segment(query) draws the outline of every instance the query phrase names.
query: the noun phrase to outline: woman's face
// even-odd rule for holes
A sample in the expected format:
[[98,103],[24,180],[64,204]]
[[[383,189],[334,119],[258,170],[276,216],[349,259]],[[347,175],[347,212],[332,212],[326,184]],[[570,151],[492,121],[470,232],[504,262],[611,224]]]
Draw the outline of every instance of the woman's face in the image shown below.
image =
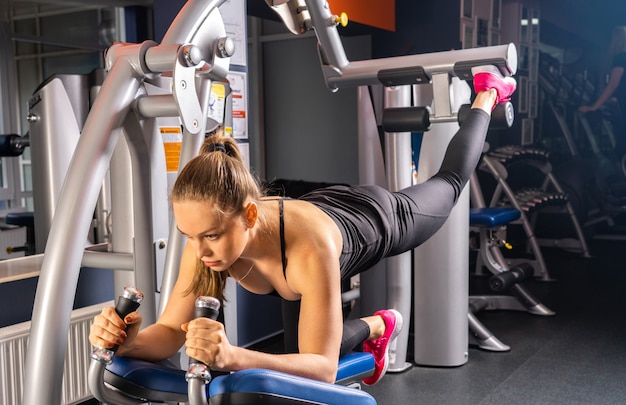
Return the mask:
[[195,251],[198,258],[208,267],[215,271],[223,271],[228,269],[241,255],[248,241],[249,229],[242,215],[230,216],[222,214],[209,202],[182,201],[173,203],[173,210],[179,231],[187,237],[189,243]]

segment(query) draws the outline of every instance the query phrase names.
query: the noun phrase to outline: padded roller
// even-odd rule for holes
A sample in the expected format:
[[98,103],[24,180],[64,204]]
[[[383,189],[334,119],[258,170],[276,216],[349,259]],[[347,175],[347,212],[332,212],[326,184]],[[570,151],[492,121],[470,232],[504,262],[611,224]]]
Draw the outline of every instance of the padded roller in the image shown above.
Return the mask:
[[14,134],[7,135],[0,135],[0,156],[13,157],[22,155],[26,146],[29,144],[27,140],[18,135]]
[[[497,105],[495,109],[492,111],[489,129],[504,129],[509,128],[513,125],[514,119],[514,108],[511,102],[505,102]],[[457,116],[459,125],[463,123],[467,116],[471,108],[471,104],[464,104],[459,109]]]
[[382,124],[385,132],[415,132],[428,131],[430,128],[429,111],[424,107],[399,107],[397,108],[387,108],[384,110]]
[[506,290],[528,278],[532,278],[534,271],[533,267],[527,263],[521,263],[521,264],[499,274],[492,276],[489,281],[490,288],[494,291],[499,292]]
[[503,103],[498,104],[492,112],[492,129],[504,129],[509,128],[513,125],[514,121],[514,108],[512,103],[507,101]]

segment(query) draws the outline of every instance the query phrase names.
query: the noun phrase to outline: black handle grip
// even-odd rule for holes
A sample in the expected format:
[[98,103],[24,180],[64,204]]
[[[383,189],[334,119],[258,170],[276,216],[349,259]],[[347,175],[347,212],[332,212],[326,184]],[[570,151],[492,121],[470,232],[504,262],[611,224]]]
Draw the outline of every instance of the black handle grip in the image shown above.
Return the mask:
[[199,297],[205,299],[207,298],[216,300],[213,302],[201,302],[199,307],[198,301],[196,301],[196,306],[194,310],[194,317],[197,318],[201,317],[208,318],[216,321],[219,313],[219,301],[218,301],[212,297]]
[[[139,308],[140,304],[143,299],[143,293],[134,287],[125,287],[125,288],[121,296],[118,297],[117,303],[115,307],[115,311],[122,320],[129,314],[133,312]],[[120,345],[116,345],[110,349],[112,352],[116,352]]]
[[[194,313],[194,318],[208,318],[216,321],[219,314],[220,302],[216,298],[208,296],[201,296],[196,299]],[[202,362],[194,358],[190,358],[189,361],[190,366],[193,364],[201,364]]]
[[[119,298],[115,308],[116,313],[123,319],[130,313],[137,309],[143,299],[143,293],[135,288],[133,287],[126,287]],[[115,345],[111,349],[95,347],[91,354],[91,358],[105,364],[109,364],[111,363],[115,353],[119,347],[119,345]]]
[[[201,296],[196,299],[194,313],[196,318],[202,317],[217,320],[221,303],[216,298],[208,296]],[[190,379],[198,379],[203,380],[206,385],[211,379],[209,367],[202,362],[196,359],[190,357],[188,370],[186,374],[186,378],[189,382]]]

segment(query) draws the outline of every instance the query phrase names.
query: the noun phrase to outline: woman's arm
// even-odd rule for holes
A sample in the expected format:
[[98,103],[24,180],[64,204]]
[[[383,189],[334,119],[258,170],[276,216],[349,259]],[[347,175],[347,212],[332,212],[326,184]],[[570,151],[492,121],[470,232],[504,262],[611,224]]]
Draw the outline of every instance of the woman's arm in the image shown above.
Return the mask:
[[[232,345],[228,341],[222,324],[205,318],[197,319],[184,326],[184,330],[188,331],[186,340],[187,354],[208,364],[212,368],[227,371],[234,371],[252,368],[265,368],[323,381],[334,382],[336,374],[343,327],[337,238],[341,238],[332,220],[326,224],[315,221],[291,221],[286,228],[288,268],[286,272],[288,288],[301,298],[301,305],[299,327],[299,354],[271,354],[254,351]],[[276,269],[282,279],[282,269]],[[303,222],[315,224],[315,230],[313,225],[304,225]],[[304,203],[293,201],[291,205]],[[286,216],[296,215],[292,212]]]
[[[330,284],[329,280],[336,278],[324,276],[308,278],[306,287],[302,289],[302,299],[299,329],[299,354],[269,354],[238,347],[230,344],[221,323],[205,318],[195,319],[182,327],[187,332],[186,354],[207,364],[213,369],[227,371],[235,371],[252,368],[265,368],[322,381],[334,382],[336,375],[342,330],[341,302],[339,284],[339,272],[336,268],[337,278]],[[318,275],[326,272],[320,271],[321,262],[314,268],[306,271],[313,271]],[[298,273],[303,268],[299,266]]]
[[[298,361],[306,361],[301,368],[312,374],[312,378],[327,381],[334,381],[336,374],[343,330],[343,318],[341,296],[341,280],[339,262],[343,241],[340,232],[333,220],[308,203],[295,202],[290,205],[297,209],[302,203],[303,209],[291,214],[295,219],[287,229],[287,237],[292,240],[288,253],[287,283],[290,289],[301,296],[301,301],[298,330],[298,342],[299,352],[303,357]],[[298,212],[303,216],[298,219]]]
[[598,109],[613,95],[615,91],[618,87],[621,81],[624,72],[624,68],[620,66],[615,66],[611,71],[608,84],[593,105],[589,106],[581,106],[579,109],[580,112],[585,113],[589,111],[594,111]]
[[118,317],[113,307],[105,308],[102,313],[95,317],[90,332],[90,342],[97,347],[112,347],[116,344],[120,345],[116,354],[120,355],[139,358],[151,361],[159,361],[169,358],[179,350],[185,339],[185,334],[179,326],[192,318],[195,298],[192,294],[185,296],[184,292],[190,284],[195,268],[195,256],[192,250],[186,246],[181,263],[179,276],[165,310],[156,323],[140,331],[142,316],[137,312],[131,313],[123,320]]
[[317,379],[333,382],[336,376],[343,329],[343,316],[342,312],[340,271],[337,264],[326,263],[321,258],[317,268],[309,267],[308,271],[317,274],[304,280],[299,288],[302,298],[298,330],[298,336],[299,352],[322,356],[308,366],[312,373],[317,374]]
[[152,361],[158,361],[166,359],[175,354],[182,346],[185,340],[185,333],[180,326],[193,318],[194,307],[196,298],[194,294],[184,294],[192,282],[196,266],[196,255],[188,243],[182,254],[179,274],[166,307],[156,323],[139,332],[134,340],[128,344],[120,347],[120,354]]

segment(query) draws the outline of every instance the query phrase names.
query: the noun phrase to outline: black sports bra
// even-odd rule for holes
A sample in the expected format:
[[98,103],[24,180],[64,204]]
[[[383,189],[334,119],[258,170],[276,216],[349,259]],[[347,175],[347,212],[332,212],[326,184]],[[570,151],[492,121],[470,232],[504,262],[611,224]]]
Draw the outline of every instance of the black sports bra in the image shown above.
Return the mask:
[[283,198],[279,198],[279,220],[280,236],[281,258],[282,262],[283,274],[286,280],[286,256],[285,247],[284,224],[284,202]]
[[[284,209],[283,198],[279,198],[279,230],[280,238],[281,256],[283,272],[283,275],[286,281],[286,256],[285,249],[284,226]],[[275,290],[267,295],[275,296],[280,298],[280,296],[276,290]]]

